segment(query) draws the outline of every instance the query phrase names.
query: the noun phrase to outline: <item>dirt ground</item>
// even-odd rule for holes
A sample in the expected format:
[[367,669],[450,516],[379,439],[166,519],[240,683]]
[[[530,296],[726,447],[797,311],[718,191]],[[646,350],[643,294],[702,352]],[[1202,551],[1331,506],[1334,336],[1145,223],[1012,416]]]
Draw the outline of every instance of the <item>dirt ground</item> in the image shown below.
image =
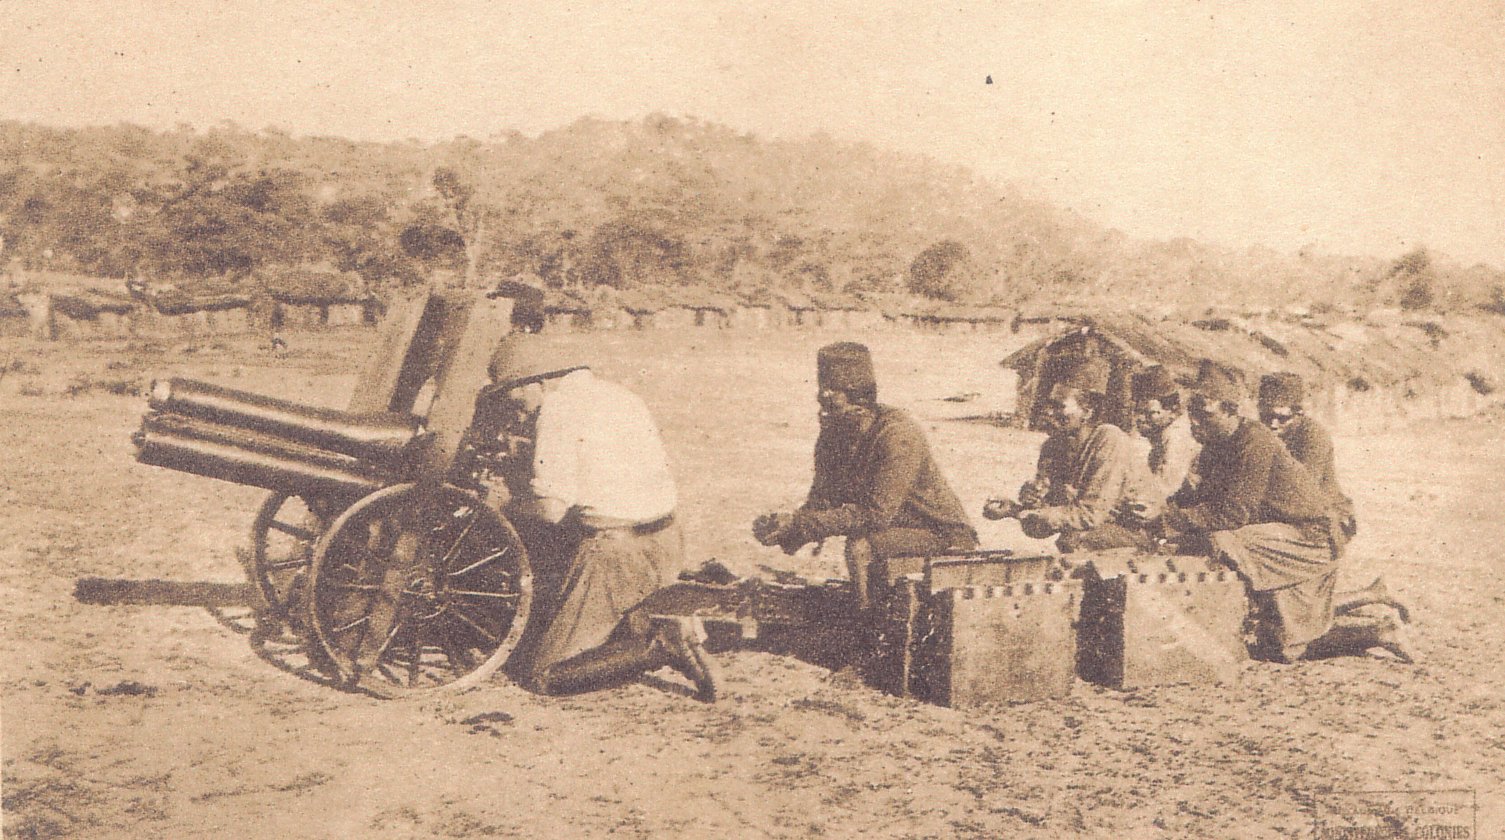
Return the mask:
[[[1375,656],[1281,666],[1251,662],[1238,685],[1166,687],[1119,693],[1078,682],[1069,699],[962,712],[880,694],[851,676],[789,657],[747,650],[721,653],[722,699],[706,706],[675,690],[675,676],[564,700],[533,696],[502,680],[463,693],[386,702],[337,691],[279,668],[278,655],[252,649],[245,608],[80,605],[71,594],[79,576],[233,583],[244,579],[238,557],[263,492],[135,464],[130,440],[146,402],[125,392],[155,376],[182,375],[333,406],[344,404],[371,334],[355,331],[295,336],[290,355],[273,359],[247,338],[200,343],[0,344],[8,371],[0,386],[0,679],[6,837],[599,837],[1309,837],[1319,801],[1340,791],[1469,789],[1477,794],[1479,837],[1505,835],[1505,573],[1497,556],[1505,525],[1496,500],[1505,466],[1501,420],[1449,421],[1338,441],[1341,477],[1358,504],[1363,531],[1351,548],[1353,582],[1381,573],[1414,609],[1414,666]],[[791,558],[756,545],[748,532],[755,514],[796,504],[805,489],[814,434],[813,351],[836,336],[807,333],[624,333],[562,336],[597,357],[600,370],[642,392],[659,419],[675,461],[691,554],[755,574],[762,565],[818,577],[838,575],[839,552]],[[1008,335],[942,336],[887,332],[864,336],[877,356],[883,401],[914,409],[969,510],[1024,479],[1040,437],[962,418],[1008,408],[1011,382],[995,365],[1011,347]],[[979,523],[985,546],[1039,548],[1011,523]],[[978,391],[969,403],[940,399]]]

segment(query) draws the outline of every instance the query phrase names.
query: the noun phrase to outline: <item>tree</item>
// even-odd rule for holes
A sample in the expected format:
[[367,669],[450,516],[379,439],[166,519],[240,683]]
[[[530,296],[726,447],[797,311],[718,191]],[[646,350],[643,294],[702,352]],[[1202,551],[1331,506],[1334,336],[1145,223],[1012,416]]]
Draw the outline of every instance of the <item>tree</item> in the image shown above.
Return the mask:
[[655,229],[621,220],[614,220],[598,226],[585,247],[585,260],[580,272],[584,284],[626,288],[659,283],[676,284],[682,282],[687,261],[687,253],[684,243]]
[[952,302],[959,302],[973,297],[977,293],[978,279],[968,248],[962,243],[952,239],[947,239],[936,242],[919,253],[909,266],[908,290],[913,293],[934,299]]
[[319,224],[311,201],[302,189],[302,176],[286,169],[231,173],[216,165],[198,165],[190,163],[187,182],[165,201],[158,212],[141,222],[139,230],[144,243],[145,259],[159,272],[172,274],[245,276],[264,264],[297,263],[317,254]]
[[335,200],[322,208],[320,214],[323,249],[332,255],[335,266],[342,271],[356,271],[373,287],[385,285],[408,285],[416,282],[419,275],[412,260],[402,249],[400,237],[388,211],[386,201],[381,195],[365,194]]
[[506,213],[502,208],[509,204],[501,197],[499,185],[492,174],[494,161],[485,154],[485,148],[476,142],[462,138],[456,141],[450,155],[455,165],[441,164],[434,169],[431,182],[447,213],[449,222],[463,244],[465,286],[477,286],[480,272],[497,237],[502,234],[516,212]]

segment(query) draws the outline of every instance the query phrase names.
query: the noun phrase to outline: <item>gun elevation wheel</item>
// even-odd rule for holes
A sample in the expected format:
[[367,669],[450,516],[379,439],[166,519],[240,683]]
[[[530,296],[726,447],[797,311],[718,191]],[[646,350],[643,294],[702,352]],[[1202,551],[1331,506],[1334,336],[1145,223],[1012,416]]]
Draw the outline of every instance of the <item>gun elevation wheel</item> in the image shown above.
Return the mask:
[[488,678],[510,655],[526,623],[531,601],[531,576],[524,547],[512,525],[472,493],[447,485],[424,500],[412,484],[401,484],[372,493],[339,515],[313,548],[307,588],[306,620],[336,679],[386,696],[425,689],[466,687]]

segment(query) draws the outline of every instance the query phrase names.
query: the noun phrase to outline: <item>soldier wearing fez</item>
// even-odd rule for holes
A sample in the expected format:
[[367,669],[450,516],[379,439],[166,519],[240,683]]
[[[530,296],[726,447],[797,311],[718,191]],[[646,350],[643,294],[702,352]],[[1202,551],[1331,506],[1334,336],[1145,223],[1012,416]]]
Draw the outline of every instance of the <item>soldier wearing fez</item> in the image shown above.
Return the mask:
[[1023,485],[1017,500],[991,498],[982,511],[987,519],[1018,518],[1026,535],[1039,539],[1058,533],[1057,547],[1063,553],[1125,547],[1150,548],[1149,537],[1142,528],[1125,527],[1116,521],[1116,508],[1136,503],[1149,510],[1158,509],[1161,499],[1153,499],[1147,468],[1124,430],[1099,420],[1108,386],[1110,368],[1102,358],[1090,357],[1069,362],[1046,396],[1045,416],[1050,432],[1039,453],[1035,478]]
[[1199,460],[1200,483],[1175,494],[1160,516],[1138,518],[1142,525],[1185,549],[1206,553],[1238,570],[1253,595],[1257,608],[1273,620],[1262,623],[1261,653],[1275,661],[1291,662],[1306,656],[1323,656],[1382,647],[1408,662],[1398,624],[1391,620],[1348,615],[1335,622],[1335,587],[1338,560],[1347,540],[1330,498],[1267,427],[1240,415],[1244,393],[1232,372],[1203,359],[1187,410],[1193,434],[1203,447]]
[[495,486],[489,499],[519,526],[541,583],[534,620],[508,667],[523,684],[546,694],[572,693],[619,684],[668,664],[688,677],[703,700],[714,700],[715,685],[710,662],[703,649],[704,627],[693,617],[662,616],[649,597],[674,582],[686,566],[681,529],[675,521],[676,489],[656,424],[641,399],[622,386],[596,378],[587,365],[554,352],[540,337],[516,332],[503,340],[490,363],[491,390],[501,401],[490,408],[510,418],[512,430],[531,440],[531,454],[506,486]]
[[754,535],[763,545],[778,546],[790,555],[806,544],[837,536],[845,537],[845,559],[861,611],[873,607],[870,576],[886,581],[887,560],[976,548],[976,535],[958,499],[935,462],[920,427],[905,411],[878,403],[874,367],[866,345],[844,341],[821,348],[817,355],[820,431],[814,450],[814,477],[806,502],[795,511],[765,514],[754,522]]
[[1160,498],[1167,498],[1177,492],[1190,478],[1194,483],[1193,466],[1201,447],[1192,435],[1181,390],[1170,371],[1159,364],[1136,373],[1132,378],[1131,393],[1134,401],[1136,430],[1150,443],[1148,466],[1159,487]]

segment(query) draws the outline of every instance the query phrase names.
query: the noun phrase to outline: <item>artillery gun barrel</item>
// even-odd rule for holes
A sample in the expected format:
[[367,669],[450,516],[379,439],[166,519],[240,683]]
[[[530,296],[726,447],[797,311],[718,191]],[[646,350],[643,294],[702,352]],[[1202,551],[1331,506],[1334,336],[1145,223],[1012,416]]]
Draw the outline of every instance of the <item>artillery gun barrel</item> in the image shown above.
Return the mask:
[[300,496],[362,496],[383,488],[383,482],[354,470],[239,445],[222,436],[218,439],[208,439],[208,435],[196,437],[181,430],[173,431],[146,423],[133,437],[138,449],[136,458],[140,463]]
[[149,412],[143,417],[141,431],[145,433],[162,433],[220,444],[292,460],[312,466],[347,471],[375,479],[400,478],[393,465],[373,463],[328,450],[302,444],[285,438],[172,413]]
[[267,434],[305,445],[363,459],[389,462],[401,459],[409,446],[419,436],[420,424],[415,417],[397,414],[359,414],[314,407],[188,379],[175,378],[153,382],[148,404],[154,410],[200,419],[227,426]]

